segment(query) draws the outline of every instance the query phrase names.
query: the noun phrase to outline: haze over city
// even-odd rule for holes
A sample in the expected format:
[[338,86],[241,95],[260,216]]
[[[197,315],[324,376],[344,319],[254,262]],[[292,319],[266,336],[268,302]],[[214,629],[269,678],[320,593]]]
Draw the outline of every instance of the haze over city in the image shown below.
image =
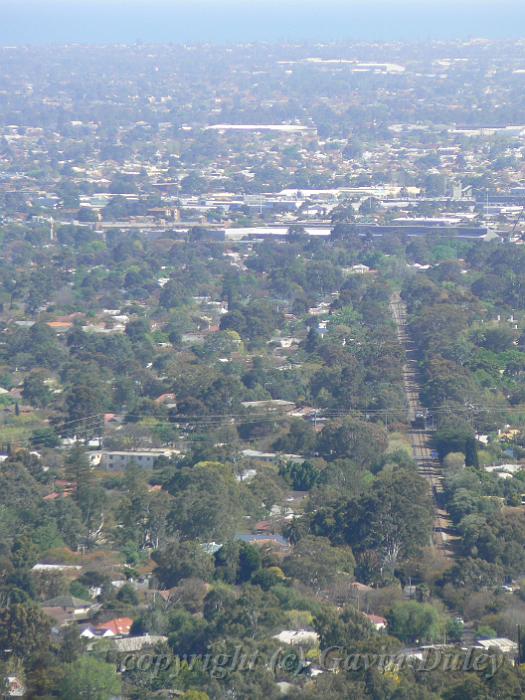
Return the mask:
[[0,42],[7,43],[88,42],[132,42],[138,40],[149,42],[226,42],[296,40],[405,40],[418,41],[430,38],[461,38],[476,37],[499,38],[518,37],[525,20],[525,5],[517,0],[479,0],[440,1],[390,0],[349,0],[328,0],[322,3],[315,0],[286,0],[282,3],[275,0],[172,0],[132,0],[128,2],[121,0],[26,0],[3,0]]
[[353,0],[0,0],[0,697],[47,700],[515,700],[525,697],[525,6],[515,0]]

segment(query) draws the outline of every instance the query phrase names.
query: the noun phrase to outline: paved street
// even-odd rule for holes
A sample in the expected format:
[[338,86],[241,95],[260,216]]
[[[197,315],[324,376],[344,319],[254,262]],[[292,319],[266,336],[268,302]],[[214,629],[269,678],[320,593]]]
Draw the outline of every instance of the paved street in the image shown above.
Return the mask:
[[397,326],[399,340],[405,350],[404,377],[404,384],[406,396],[409,425],[409,436],[411,441],[413,452],[420,474],[429,481],[435,503],[434,544],[448,557],[453,556],[452,545],[455,538],[452,529],[452,525],[449,514],[441,505],[443,490],[443,477],[440,462],[432,456],[431,439],[433,430],[427,426],[416,427],[416,417],[425,415],[425,411],[420,399],[420,386],[415,347],[407,331],[407,317],[405,305],[397,293],[391,300],[392,314]]

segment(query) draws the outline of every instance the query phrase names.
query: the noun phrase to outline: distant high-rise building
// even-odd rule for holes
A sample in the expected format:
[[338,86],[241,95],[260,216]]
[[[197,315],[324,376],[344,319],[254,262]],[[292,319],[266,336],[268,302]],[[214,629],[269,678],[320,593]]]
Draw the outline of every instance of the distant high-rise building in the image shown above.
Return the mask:
[[463,187],[461,181],[452,184],[452,199],[454,200],[458,200],[462,199],[463,195]]

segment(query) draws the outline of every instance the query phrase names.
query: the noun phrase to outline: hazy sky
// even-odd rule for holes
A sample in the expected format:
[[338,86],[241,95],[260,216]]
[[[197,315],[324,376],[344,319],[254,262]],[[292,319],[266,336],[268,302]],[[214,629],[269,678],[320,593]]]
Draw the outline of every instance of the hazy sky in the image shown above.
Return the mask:
[[525,3],[520,0],[418,0],[279,0],[145,0],[1,0],[0,43],[101,42],[163,41],[184,42],[214,41],[218,42],[293,39],[311,39],[327,40],[348,39],[384,40],[470,37],[484,36],[492,38],[525,36]]

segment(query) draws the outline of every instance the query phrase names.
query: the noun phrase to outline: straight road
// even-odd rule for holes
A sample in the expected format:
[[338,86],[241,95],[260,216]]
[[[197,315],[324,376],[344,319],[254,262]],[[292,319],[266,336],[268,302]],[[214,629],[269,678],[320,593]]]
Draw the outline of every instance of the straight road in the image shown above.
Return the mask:
[[421,390],[416,355],[416,348],[407,331],[407,314],[405,305],[397,293],[391,297],[391,310],[397,329],[398,338],[404,350],[405,358],[403,369],[403,376],[405,392],[407,403],[407,416],[410,427],[408,433],[412,445],[413,455],[418,467],[419,473],[428,480],[434,500],[434,524],[433,539],[434,545],[447,557],[453,557],[453,543],[456,538],[453,533],[452,523],[449,514],[441,505],[443,490],[443,477],[439,461],[434,458],[431,446],[431,439],[433,430],[426,427],[415,427],[416,416],[425,414],[425,410],[421,402],[420,395]]

